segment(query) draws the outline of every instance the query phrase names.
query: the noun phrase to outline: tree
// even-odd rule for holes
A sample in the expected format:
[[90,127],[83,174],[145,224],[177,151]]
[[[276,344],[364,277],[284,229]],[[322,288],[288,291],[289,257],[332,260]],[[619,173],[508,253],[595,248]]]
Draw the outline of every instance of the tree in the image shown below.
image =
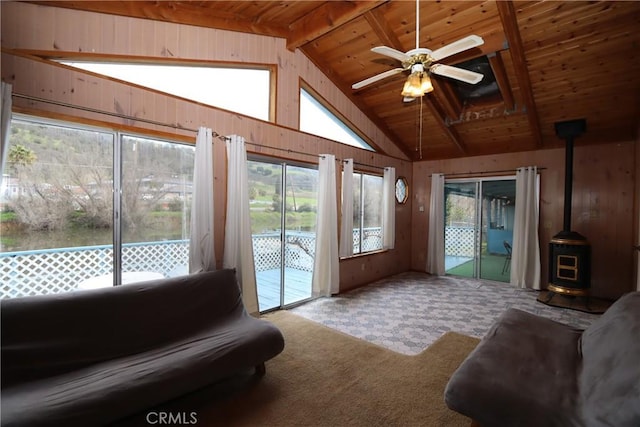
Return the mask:
[[23,166],[21,167],[29,166],[36,162],[37,157],[34,151],[20,144],[15,144],[10,147],[8,155],[8,163],[15,167],[13,168]]
[[[27,124],[19,124],[12,128],[10,160],[15,177],[20,186],[19,197],[13,199],[12,204],[20,222],[32,229],[60,229],[71,225],[92,228],[110,228],[113,223],[113,137],[109,134],[58,127]],[[122,196],[124,227],[130,229],[144,227],[149,216],[149,212],[166,193],[163,185],[176,174],[176,164],[184,165],[190,162],[177,162],[169,144],[138,144],[138,150],[130,150],[123,153],[124,161],[129,163],[123,170],[123,191]],[[126,142],[123,149],[129,148],[133,145]]]
[[273,204],[272,202],[272,207],[274,212],[281,212],[282,208],[282,199],[281,194],[277,193],[272,196]]

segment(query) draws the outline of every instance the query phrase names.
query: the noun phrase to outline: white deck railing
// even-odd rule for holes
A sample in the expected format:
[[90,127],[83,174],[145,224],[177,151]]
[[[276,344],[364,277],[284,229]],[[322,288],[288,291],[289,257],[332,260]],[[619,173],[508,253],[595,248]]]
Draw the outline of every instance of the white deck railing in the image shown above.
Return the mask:
[[[7,298],[64,292],[76,290],[81,283],[90,278],[111,273],[113,268],[113,245],[100,245],[66,248],[60,248],[0,253],[0,276],[2,284],[0,290],[0,298]],[[123,271],[150,271],[160,273],[166,277],[176,276],[187,271],[188,261],[188,240],[166,241],[123,244],[122,253]]]
[[[0,298],[8,298],[65,292],[76,290],[86,280],[111,273],[113,268],[113,245],[100,245],[65,248],[60,248],[0,253]],[[188,272],[188,240],[165,241],[123,244],[122,253],[123,272],[155,272],[171,278]],[[288,231],[284,234],[286,243],[284,250],[285,267],[312,272],[315,252],[315,233]],[[256,272],[279,268],[281,256],[280,232],[252,235]],[[382,248],[382,237],[380,228],[364,229],[363,252]],[[356,251],[359,238],[359,231],[354,229],[354,247]]]
[[475,251],[475,240],[476,236],[474,227],[462,226],[445,226],[445,255],[450,256],[474,257]]

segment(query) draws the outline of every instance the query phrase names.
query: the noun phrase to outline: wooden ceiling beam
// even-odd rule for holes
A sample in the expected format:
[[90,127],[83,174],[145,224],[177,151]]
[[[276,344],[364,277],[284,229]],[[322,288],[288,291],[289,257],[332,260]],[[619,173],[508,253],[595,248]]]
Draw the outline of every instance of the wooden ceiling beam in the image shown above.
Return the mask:
[[289,34],[289,29],[247,19],[235,14],[217,10],[213,13],[203,13],[203,7],[191,5],[187,2],[161,1],[57,1],[29,1],[29,3],[65,8],[154,20],[212,28],[286,38]]
[[467,155],[467,150],[466,146],[455,129],[447,125],[445,115],[431,97],[427,96],[424,96],[426,103],[429,108],[431,112],[437,119],[438,124],[440,125],[442,129],[453,143],[463,155]]
[[522,40],[518,26],[516,12],[512,1],[498,1],[496,4],[509,45],[516,76],[527,112],[528,120],[535,143],[536,148],[542,147],[542,135],[539,117],[536,106],[530,78],[528,71]]
[[287,48],[292,51],[324,35],[346,23],[377,7],[387,0],[377,0],[375,1],[327,1],[310,13],[298,19],[289,25],[289,33],[287,36]]
[[450,82],[435,78],[432,78],[431,80],[434,88],[433,95],[438,99],[438,103],[442,106],[448,118],[454,121],[459,118],[462,112],[462,104],[454,91],[453,86]]
[[383,45],[397,49],[401,51],[405,51],[401,44],[401,43],[379,9],[373,9],[373,10],[366,12],[364,16],[367,21],[376,35],[380,40]]
[[515,102],[504,64],[500,51],[488,56],[489,62],[496,80],[496,82],[503,98],[505,109],[508,111],[513,111],[515,107]]

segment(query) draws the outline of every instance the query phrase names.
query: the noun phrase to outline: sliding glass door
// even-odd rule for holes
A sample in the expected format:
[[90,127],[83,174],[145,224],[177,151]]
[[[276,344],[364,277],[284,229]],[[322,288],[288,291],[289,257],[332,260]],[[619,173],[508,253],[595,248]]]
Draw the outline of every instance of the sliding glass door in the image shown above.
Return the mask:
[[511,247],[513,240],[513,228],[515,208],[515,179],[510,177],[467,180],[448,180],[445,185],[445,269],[448,274],[506,282],[510,279]]
[[310,298],[315,248],[315,234],[317,203],[317,170],[286,163],[273,163],[261,160],[248,161],[249,175],[250,210],[257,286],[260,312],[290,305]]

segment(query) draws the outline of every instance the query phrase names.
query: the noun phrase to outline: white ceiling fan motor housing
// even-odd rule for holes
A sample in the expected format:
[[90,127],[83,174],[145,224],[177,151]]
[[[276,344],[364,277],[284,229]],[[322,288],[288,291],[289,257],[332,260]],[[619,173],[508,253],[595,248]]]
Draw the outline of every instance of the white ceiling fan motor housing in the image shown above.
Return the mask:
[[413,49],[406,52],[406,55],[410,56],[425,55],[430,55],[432,52],[432,50],[425,48],[415,48],[417,49]]
[[420,72],[424,72],[424,67],[422,63],[416,63],[411,66],[411,73]]

